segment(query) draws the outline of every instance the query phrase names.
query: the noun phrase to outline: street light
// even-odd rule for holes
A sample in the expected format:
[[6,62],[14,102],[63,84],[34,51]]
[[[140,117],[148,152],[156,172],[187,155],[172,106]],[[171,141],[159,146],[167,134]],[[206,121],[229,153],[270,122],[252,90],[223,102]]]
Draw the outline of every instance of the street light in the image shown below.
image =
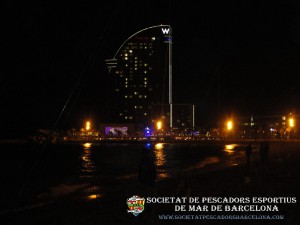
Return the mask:
[[227,137],[229,141],[231,135],[233,135],[233,124],[232,120],[228,120],[226,124],[227,132]]
[[295,120],[290,112],[290,116],[288,122],[289,127],[286,129],[288,133],[289,136],[286,138],[290,139],[293,139],[294,134],[295,130],[294,131],[295,125]]
[[289,126],[290,128],[294,128],[295,124],[295,120],[291,117],[289,120]]
[[160,121],[159,120],[156,124],[156,126],[157,130],[161,130],[162,128],[162,122]]
[[229,131],[233,129],[233,123],[230,119],[227,123],[227,130],[229,130]]
[[87,121],[86,124],[85,128],[87,132],[88,131],[91,129],[91,125],[90,121]]

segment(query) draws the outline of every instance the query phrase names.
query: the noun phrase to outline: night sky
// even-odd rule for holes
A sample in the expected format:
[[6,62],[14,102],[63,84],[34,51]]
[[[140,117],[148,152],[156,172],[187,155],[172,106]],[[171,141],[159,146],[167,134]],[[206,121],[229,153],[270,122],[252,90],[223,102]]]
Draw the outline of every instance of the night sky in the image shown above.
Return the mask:
[[269,1],[159,1],[122,1],[93,1],[71,2],[67,4],[51,1],[33,2],[35,3],[6,1],[2,3],[1,22],[1,49],[2,57],[0,82],[1,86],[1,138],[8,136],[19,136],[29,134],[40,128],[47,129],[53,127],[70,95],[74,91],[58,125],[58,129],[79,128],[85,119],[90,118],[96,123],[105,122],[108,112],[103,105],[109,98],[106,93],[107,80],[108,75],[104,60],[112,57],[124,40],[137,31],[147,27],[162,24],[170,24],[173,29],[173,75],[174,103],[190,103],[196,105],[196,123],[200,126],[206,126],[230,114],[242,116],[257,115],[275,115],[289,112],[300,113],[300,2],[295,0]]

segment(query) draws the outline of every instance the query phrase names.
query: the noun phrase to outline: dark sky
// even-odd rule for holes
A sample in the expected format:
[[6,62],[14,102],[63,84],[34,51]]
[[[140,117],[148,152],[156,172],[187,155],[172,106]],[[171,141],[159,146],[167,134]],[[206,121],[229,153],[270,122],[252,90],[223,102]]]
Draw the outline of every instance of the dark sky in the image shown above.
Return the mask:
[[[128,1],[88,1],[65,3],[50,1],[44,1],[31,3],[7,1],[2,5],[1,20],[1,51],[2,57],[0,82],[2,102],[1,107],[2,133],[19,134],[41,128],[51,128],[55,123],[74,87],[76,88],[61,118],[59,128],[80,127],[86,118],[91,118],[97,123],[104,122],[108,113],[103,104],[110,99],[105,93],[108,75],[103,61],[112,57],[124,40],[140,29],[159,24],[171,24],[173,31],[173,60],[174,102],[196,104],[197,125],[206,125],[228,114],[243,115],[265,115],[285,113],[292,111],[296,113],[300,111],[300,5],[297,0],[267,1],[166,1],[162,0]],[[81,82],[76,87],[79,77]]]

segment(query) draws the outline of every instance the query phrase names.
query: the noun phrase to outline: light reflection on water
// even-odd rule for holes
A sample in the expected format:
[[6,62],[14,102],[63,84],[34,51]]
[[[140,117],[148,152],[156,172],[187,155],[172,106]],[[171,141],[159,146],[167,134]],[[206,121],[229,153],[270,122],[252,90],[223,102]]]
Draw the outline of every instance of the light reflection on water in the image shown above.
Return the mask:
[[102,197],[102,195],[100,194],[92,194],[87,197],[90,201],[91,200],[98,199]]
[[88,174],[92,173],[96,171],[95,163],[94,162],[91,158],[91,151],[92,143],[84,143],[83,146],[83,150],[84,150],[81,156],[82,161],[81,165],[82,165],[81,169],[82,175],[81,177],[88,177]]
[[156,166],[164,166],[166,163],[166,156],[164,148],[164,144],[162,143],[158,143],[156,144],[155,144],[154,148],[155,158],[156,158],[155,162]]
[[170,176],[169,174],[164,167],[166,164],[167,163],[166,156],[165,144],[163,143],[156,143],[154,147],[155,160],[155,164],[157,168],[157,174],[159,179],[162,179],[167,178]]
[[236,166],[240,164],[241,158],[242,157],[244,156],[244,152],[242,151],[243,149],[243,145],[237,144],[229,144],[225,145],[223,150],[227,155],[228,156],[225,162],[226,165],[229,166]]
[[92,145],[92,143],[85,143],[83,144],[84,148],[90,148]]
[[[92,143],[84,143],[83,146],[83,152],[81,156],[82,161],[81,165],[81,178],[93,178],[96,176],[92,173],[96,172],[96,168],[95,163],[91,158],[92,154],[91,149],[92,151]],[[100,186],[90,185],[83,190],[86,199],[89,200],[93,200],[98,199],[103,197],[103,194],[100,194],[101,190],[101,188]]]
[[239,145],[236,144],[227,144],[229,145],[225,145],[224,151],[227,153],[232,154],[235,152],[234,149],[234,148]]

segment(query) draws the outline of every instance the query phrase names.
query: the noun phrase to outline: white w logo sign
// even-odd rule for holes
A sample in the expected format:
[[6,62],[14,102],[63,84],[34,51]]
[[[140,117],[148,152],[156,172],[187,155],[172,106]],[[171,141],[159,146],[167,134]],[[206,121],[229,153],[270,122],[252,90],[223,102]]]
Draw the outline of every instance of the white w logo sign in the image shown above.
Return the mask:
[[163,34],[169,34],[170,29],[168,28],[162,28],[161,27]]

